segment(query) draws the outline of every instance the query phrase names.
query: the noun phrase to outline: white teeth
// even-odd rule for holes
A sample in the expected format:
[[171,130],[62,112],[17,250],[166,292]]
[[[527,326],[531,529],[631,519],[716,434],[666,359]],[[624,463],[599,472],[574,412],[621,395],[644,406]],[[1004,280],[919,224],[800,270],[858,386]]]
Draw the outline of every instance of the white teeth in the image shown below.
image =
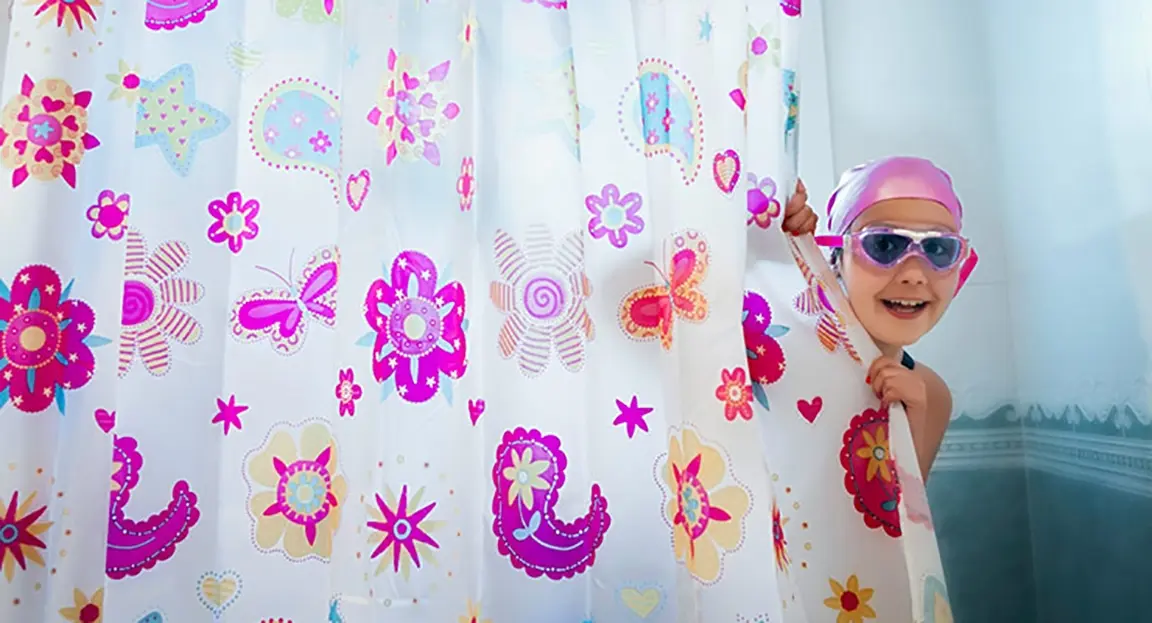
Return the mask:
[[895,305],[906,307],[920,307],[926,304],[924,301],[908,300],[891,299],[886,301]]

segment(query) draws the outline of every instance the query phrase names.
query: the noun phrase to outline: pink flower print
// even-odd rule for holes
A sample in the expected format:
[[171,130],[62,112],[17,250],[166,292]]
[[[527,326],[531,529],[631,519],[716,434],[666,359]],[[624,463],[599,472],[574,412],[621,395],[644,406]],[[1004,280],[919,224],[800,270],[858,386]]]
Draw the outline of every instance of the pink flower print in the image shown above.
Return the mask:
[[127,220],[130,208],[130,198],[128,194],[122,194],[118,196],[111,190],[106,189],[101,192],[95,204],[89,206],[86,215],[88,220],[93,223],[90,235],[98,239],[107,236],[109,240],[118,241],[123,237],[127,227]]
[[90,345],[99,338],[92,335],[95,322],[94,312],[87,303],[70,297],[72,282],[63,287],[56,271],[46,265],[32,265],[21,269],[10,284],[0,280],[0,405],[10,402],[19,410],[29,413],[44,411],[55,401],[62,414],[65,410],[65,392],[84,387],[92,378],[95,361]]
[[768,409],[768,404],[764,386],[774,383],[780,380],[786,369],[786,361],[784,352],[777,339],[790,331],[788,327],[772,324],[772,311],[766,299],[756,292],[748,291],[744,297],[742,322],[748,369],[753,383],[753,392],[758,402]]
[[649,113],[654,113],[658,108],[660,103],[660,99],[656,92],[649,92],[646,98],[645,105]]
[[298,128],[302,127],[306,123],[307,119],[304,114],[300,112],[296,112],[291,116],[290,121],[293,127]]
[[729,421],[734,421],[738,417],[751,421],[753,414],[751,403],[753,396],[752,386],[747,383],[747,377],[743,368],[736,368],[731,370],[721,370],[721,384],[716,388],[715,393],[716,398],[724,403],[724,416]]
[[288,147],[284,152],[284,156],[290,159],[297,159],[301,155],[299,150],[295,147]]
[[603,187],[600,195],[590,194],[585,199],[585,206],[592,215],[588,223],[588,231],[595,240],[607,236],[610,243],[617,248],[625,248],[629,234],[636,235],[643,231],[645,223],[638,213],[642,207],[643,201],[639,193],[631,192],[621,197],[619,188],[614,184],[610,183]]
[[87,151],[97,148],[101,144],[94,135],[88,133],[89,105],[92,99],[92,91],[74,91],[69,83],[60,79],[45,79],[35,83],[29,75],[23,75],[19,90],[0,111],[0,165],[11,170],[11,187],[18,187],[30,177],[42,181],[51,181],[60,177],[72,188],[76,188],[78,167]]
[[244,240],[253,240],[259,232],[259,228],[255,220],[259,212],[260,205],[258,200],[250,198],[245,202],[240,192],[232,190],[224,200],[216,199],[209,203],[207,209],[210,216],[214,219],[207,232],[207,236],[210,241],[217,244],[226,243],[233,254],[238,254],[242,249]]
[[648,131],[646,140],[649,145],[657,145],[660,141],[660,134],[654,129]]
[[197,342],[203,333],[199,322],[182,308],[198,302],[204,296],[204,285],[178,276],[188,262],[190,252],[187,244],[179,241],[168,241],[160,244],[149,254],[143,235],[133,229],[128,230],[124,274],[119,354],[119,376],[124,377],[138,357],[152,376],[159,376],[168,373],[171,362],[171,340],[188,346]]
[[363,394],[362,387],[354,382],[354,369],[348,368],[338,372],[338,382],[335,388],[335,394],[339,402],[339,416],[355,416],[355,401],[360,400]]
[[474,162],[472,157],[466,157],[462,159],[460,174],[457,180],[457,191],[460,198],[460,207],[461,211],[467,211],[471,209],[475,191]]
[[[443,522],[427,519],[437,506],[437,502],[430,502],[421,506],[424,490],[419,488],[410,498],[407,484],[402,489],[398,501],[390,488],[386,489],[385,498],[375,494],[375,507],[368,505],[370,519],[366,526],[372,530],[368,541],[376,546],[370,555],[371,559],[380,558],[376,571],[380,572],[390,565],[395,573],[401,573],[407,580],[413,566],[418,569],[431,557],[431,550],[439,549],[440,545],[431,535]],[[425,555],[425,560],[421,561],[421,554]]]
[[315,153],[326,153],[329,147],[331,147],[332,143],[328,135],[322,131],[318,130],[315,136],[309,139],[309,142],[312,146]]
[[378,101],[368,114],[367,120],[377,128],[379,142],[386,152],[386,162],[389,166],[399,157],[412,161],[422,158],[432,164],[440,166],[441,156],[438,141],[451,121],[460,114],[460,106],[454,102],[447,101],[445,82],[449,72],[450,61],[445,61],[433,67],[421,76],[415,69],[414,61],[390,48],[386,74]]
[[415,251],[404,251],[392,263],[390,282],[379,278],[370,285],[365,301],[365,318],[370,328],[375,332],[372,362],[373,376],[380,384],[391,380],[402,399],[412,403],[425,402],[437,394],[444,376],[453,379],[461,378],[467,369],[466,338],[464,331],[465,291],[459,281],[450,281],[437,288],[438,272],[431,258]]
[[280,133],[274,126],[268,126],[265,131],[264,136],[265,140],[269,145],[274,144]]

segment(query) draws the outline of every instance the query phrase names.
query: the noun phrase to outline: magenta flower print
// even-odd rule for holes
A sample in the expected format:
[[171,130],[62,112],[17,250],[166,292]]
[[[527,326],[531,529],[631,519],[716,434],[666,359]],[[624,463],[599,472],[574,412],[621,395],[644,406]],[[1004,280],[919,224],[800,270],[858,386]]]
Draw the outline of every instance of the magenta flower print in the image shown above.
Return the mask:
[[772,323],[772,311],[766,299],[756,292],[748,291],[744,295],[743,316],[743,328],[749,374],[751,378],[753,393],[757,401],[765,408],[769,407],[764,387],[780,380],[786,370],[786,361],[784,352],[777,339],[788,333],[790,328]]
[[615,184],[609,183],[603,187],[600,195],[590,194],[585,199],[586,208],[593,215],[588,222],[588,231],[595,240],[607,237],[609,242],[616,248],[625,248],[629,235],[636,235],[643,231],[645,223],[638,214],[643,204],[642,197],[634,191],[621,196],[619,188]]
[[386,152],[386,161],[389,166],[399,157],[412,161],[423,159],[436,166],[441,164],[441,155],[438,141],[448,126],[461,112],[459,104],[447,100],[445,81],[449,73],[450,61],[444,61],[421,75],[416,69],[415,61],[406,55],[400,55],[390,48],[387,59],[387,69],[376,104],[366,118],[377,130],[379,142]]
[[215,199],[208,204],[207,210],[213,221],[207,232],[207,236],[210,241],[217,244],[226,244],[232,253],[237,254],[241,251],[245,240],[252,240],[260,233],[256,221],[260,208],[260,202],[252,198],[244,199],[239,191],[231,191],[223,200]]
[[130,208],[130,196],[126,194],[116,195],[112,190],[106,189],[101,192],[95,204],[90,205],[86,213],[87,219],[92,222],[91,235],[97,239],[105,237],[113,241],[119,241],[124,235],[127,229],[128,219]]
[[0,110],[0,166],[11,170],[11,187],[18,187],[30,178],[42,181],[62,179],[72,188],[76,188],[78,168],[86,153],[100,145],[100,141],[89,132],[89,106],[92,100],[92,91],[75,91],[69,83],[61,79],[43,79],[37,82],[27,75],[23,75],[18,92]]
[[355,383],[353,369],[349,368],[338,372],[338,382],[335,388],[335,394],[339,402],[339,416],[355,416],[355,402],[361,398],[363,394],[361,385]]
[[419,489],[410,499],[407,484],[402,488],[398,501],[390,489],[385,491],[386,499],[377,494],[375,498],[375,506],[369,506],[368,510],[371,520],[367,522],[367,527],[373,530],[369,537],[369,544],[377,544],[369,558],[381,557],[375,573],[380,574],[388,565],[407,580],[413,566],[418,569],[426,562],[434,559],[432,550],[440,548],[439,543],[429,534],[439,527],[440,521],[429,521],[428,517],[436,507],[435,501],[421,506],[424,489]]
[[[404,251],[392,263],[390,281],[378,279],[370,285],[365,302],[365,318],[373,332],[362,338],[362,344],[369,340],[373,347],[372,366],[374,378],[384,385],[385,398],[393,386],[402,399],[414,403],[426,402],[438,393],[446,376],[449,380],[461,378],[467,369],[465,326],[465,291],[459,281],[450,281],[438,287],[438,270],[430,258],[416,251]],[[451,400],[451,383],[445,385],[445,397]]]
[[476,184],[474,174],[474,160],[470,157],[466,157],[462,159],[460,173],[457,179],[457,192],[459,196],[461,211],[468,211],[471,209],[476,190]]
[[311,144],[314,152],[321,153],[326,153],[328,149],[332,146],[332,142],[327,134],[322,131],[318,130],[315,136],[309,139],[309,143]]
[[42,412],[55,402],[61,413],[65,413],[65,392],[84,387],[92,378],[96,362],[91,348],[108,342],[92,334],[95,323],[94,311],[86,302],[69,297],[74,283],[63,286],[56,271],[46,265],[32,265],[21,269],[10,284],[0,279],[0,407],[9,402],[19,410],[30,413]]

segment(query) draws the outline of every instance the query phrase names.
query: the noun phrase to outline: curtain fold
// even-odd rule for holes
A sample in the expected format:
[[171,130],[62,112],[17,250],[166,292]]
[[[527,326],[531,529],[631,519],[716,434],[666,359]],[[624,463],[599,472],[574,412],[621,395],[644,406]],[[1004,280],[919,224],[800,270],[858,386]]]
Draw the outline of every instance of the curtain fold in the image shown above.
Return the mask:
[[[901,492],[919,480],[879,454],[857,474],[856,446],[840,466],[841,438],[868,404],[863,387],[824,399],[838,411],[818,419],[806,392],[839,387],[861,372],[851,358],[850,313],[789,305],[798,294],[819,303],[819,253],[787,242],[778,219],[797,174],[799,0],[775,4],[525,0],[274,0],[245,3],[38,1],[16,5],[0,114],[0,451],[8,465],[0,474],[0,609],[24,620],[117,621],[532,621],[944,621],[950,618],[932,534],[908,518]],[[888,412],[867,421],[868,443],[887,449]],[[892,453],[912,455],[906,425],[893,425]],[[831,318],[841,323],[840,351],[818,341]]]

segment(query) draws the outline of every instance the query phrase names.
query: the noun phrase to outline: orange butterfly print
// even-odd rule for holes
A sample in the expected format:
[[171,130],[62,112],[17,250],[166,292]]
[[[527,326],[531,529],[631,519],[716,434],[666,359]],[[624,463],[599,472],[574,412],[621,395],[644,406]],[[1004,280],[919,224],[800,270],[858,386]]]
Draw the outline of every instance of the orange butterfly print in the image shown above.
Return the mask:
[[794,246],[790,246],[797,264],[808,285],[805,289],[796,296],[794,303],[796,310],[805,315],[817,317],[816,331],[818,339],[825,350],[832,354],[841,346],[854,361],[861,362],[861,357],[849,340],[843,319],[833,307],[825,292],[826,286],[814,273]]
[[619,309],[619,321],[624,332],[634,339],[647,341],[659,338],[664,350],[670,350],[673,337],[673,327],[676,317],[685,322],[701,323],[708,315],[708,301],[699,288],[707,272],[709,261],[709,247],[702,234],[694,230],[685,230],[673,235],[669,242],[672,247],[671,258],[665,260],[663,269],[648,261],[663,278],[660,283],[643,286],[630,292],[623,300]]

